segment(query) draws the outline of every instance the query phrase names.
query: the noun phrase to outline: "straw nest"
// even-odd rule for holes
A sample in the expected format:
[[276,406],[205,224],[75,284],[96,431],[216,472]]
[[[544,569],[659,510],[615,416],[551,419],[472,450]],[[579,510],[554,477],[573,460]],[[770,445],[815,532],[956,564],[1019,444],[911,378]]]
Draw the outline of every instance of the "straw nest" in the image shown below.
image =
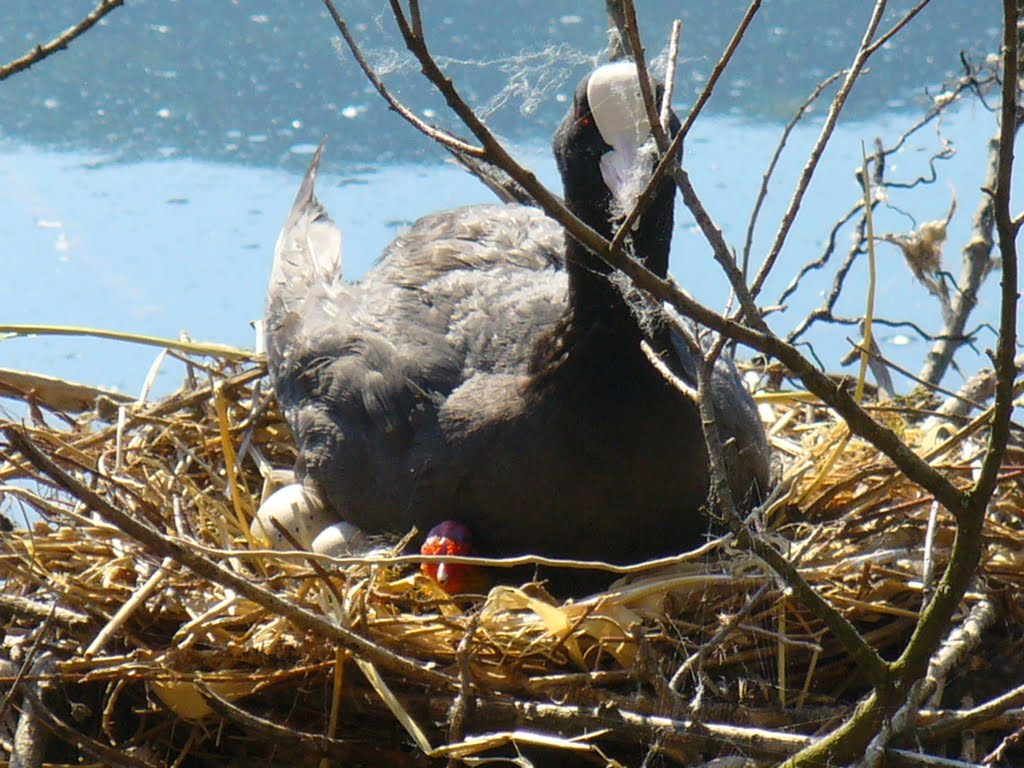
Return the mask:
[[[691,766],[720,755],[744,756],[738,764],[769,764],[844,717],[868,686],[838,642],[761,562],[724,540],[657,569],[625,575],[606,593],[562,604],[535,585],[497,585],[486,596],[449,598],[406,557],[337,560],[258,549],[247,533],[254,510],[275,483],[275,468],[290,467],[295,453],[258,361],[231,362],[184,357],[189,375],[182,390],[156,403],[113,399],[60,382],[6,385],[27,403],[26,416],[0,421],[0,510],[19,525],[0,534],[0,605],[6,637],[0,664],[0,747],[9,754],[17,737],[55,761],[117,765],[420,765],[498,755],[523,756],[542,764],[575,760],[639,765],[649,753]],[[887,460],[806,396],[776,392],[760,394],[760,406],[782,466],[782,489],[756,524],[826,599],[889,658],[899,650],[948,556],[953,523],[923,492],[900,477]],[[933,664],[934,694],[917,714],[918,750],[949,749],[951,737],[996,745],[1021,724],[1016,698],[981,718],[962,709],[1021,684],[1018,643],[1024,621],[1017,598],[1023,578],[1021,451],[1012,448],[990,519],[979,575],[957,618],[957,636]],[[985,437],[983,420],[953,422],[928,417],[929,402],[878,407],[876,412],[947,474],[968,481]],[[92,409],[73,418],[61,412],[79,402]],[[911,752],[889,751],[914,763]]]

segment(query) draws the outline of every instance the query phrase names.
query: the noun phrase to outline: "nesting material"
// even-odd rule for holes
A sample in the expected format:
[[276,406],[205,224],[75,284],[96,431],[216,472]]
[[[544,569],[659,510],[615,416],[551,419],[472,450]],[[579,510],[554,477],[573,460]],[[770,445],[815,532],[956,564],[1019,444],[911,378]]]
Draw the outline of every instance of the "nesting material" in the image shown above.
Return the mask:
[[[356,558],[293,551],[253,520],[281,468],[291,467],[295,452],[260,365],[196,360],[189,385],[158,403],[117,404],[113,422],[89,413],[72,416],[32,407],[28,417],[0,419],[0,512],[19,526],[0,534],[0,612],[5,620],[3,656],[16,668],[44,656],[55,664],[49,690],[20,687],[12,700],[41,703],[53,740],[49,759],[137,765],[317,765],[321,762],[411,765],[495,755],[559,756],[636,765],[652,748],[685,765],[727,754],[770,763],[848,713],[868,685],[839,643],[759,560],[723,539],[656,569],[633,569],[606,592],[566,603],[551,599],[540,585],[511,583],[498,567],[489,595],[449,598],[395,542]],[[948,559],[954,528],[948,514],[825,410],[801,393],[761,393],[759,406],[782,466],[782,488],[755,525],[797,566],[801,575],[887,657],[899,651]],[[952,718],[968,692],[977,704],[1024,682],[1014,644],[1024,629],[1019,597],[1024,581],[1024,456],[1011,447],[990,517],[978,578],[957,619],[970,632],[918,715],[918,733],[931,724],[935,752],[960,735]],[[891,404],[878,415],[948,475],[969,483],[984,443],[984,424],[934,422],[924,431],[926,408]],[[972,738],[996,744],[1021,723],[1012,706],[971,725]],[[349,531],[336,531],[342,542],[321,552],[347,552]],[[11,752],[11,740],[0,731],[0,755]],[[33,457],[11,434],[20,435],[43,458]],[[144,527],[134,533],[111,510]]]

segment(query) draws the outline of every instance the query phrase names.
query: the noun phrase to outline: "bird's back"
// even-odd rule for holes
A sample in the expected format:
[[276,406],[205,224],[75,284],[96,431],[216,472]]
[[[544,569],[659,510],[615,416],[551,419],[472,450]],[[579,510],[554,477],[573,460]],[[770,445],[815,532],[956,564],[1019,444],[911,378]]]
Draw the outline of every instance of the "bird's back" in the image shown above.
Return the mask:
[[453,392],[479,378],[521,375],[527,363],[533,339],[550,328],[565,311],[565,282],[562,229],[536,209],[513,205],[486,205],[449,210],[420,219],[388,247],[377,264],[357,284],[309,285],[317,300],[304,299],[304,312],[275,318],[269,310],[282,304],[271,295],[268,305],[268,349],[278,397],[300,447],[300,471],[314,481],[339,513],[368,530],[399,530],[420,516],[412,514],[417,484],[423,482],[424,465],[449,464],[450,450],[438,417]]

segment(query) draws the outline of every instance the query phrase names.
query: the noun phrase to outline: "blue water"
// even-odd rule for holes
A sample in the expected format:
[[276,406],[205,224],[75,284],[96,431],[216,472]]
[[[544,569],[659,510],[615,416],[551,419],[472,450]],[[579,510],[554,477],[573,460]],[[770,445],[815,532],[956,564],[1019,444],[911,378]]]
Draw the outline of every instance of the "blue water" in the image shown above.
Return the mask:
[[[188,3],[141,1],[128,5],[67,51],[0,85],[0,270],[0,322],[87,325],[252,347],[252,321],[260,317],[271,251],[312,148],[324,132],[332,134],[319,194],[345,232],[345,275],[356,279],[401,227],[433,209],[491,200],[487,193],[381,105],[347,57],[338,54],[331,42],[334,32],[317,2],[274,4],[239,1],[197,11]],[[729,77],[688,140],[685,162],[705,203],[730,243],[740,249],[756,190],[787,115],[822,76],[848,61],[864,20],[845,4],[793,1],[767,5]],[[489,3],[487,18],[469,1],[449,4],[428,26],[450,69],[477,104],[491,104],[511,75],[523,73],[525,84],[488,118],[546,183],[558,187],[547,144],[573,86],[603,44],[603,18],[572,3]],[[995,2],[964,4],[936,0],[903,42],[884,49],[851,102],[851,120],[840,124],[762,302],[771,305],[798,266],[818,255],[830,228],[861,194],[851,173],[860,162],[861,144],[881,135],[888,144],[921,114],[931,90],[959,66],[958,46],[981,58],[994,43],[999,18]],[[944,217],[954,188],[961,207],[951,227],[947,263],[956,274],[959,248],[967,239],[994,117],[975,103],[954,109],[941,128],[958,149],[955,158],[940,164],[940,182],[893,196],[892,203],[920,221]],[[0,364],[137,393],[157,350],[120,343],[77,338],[40,337],[0,341]],[[702,3],[706,15],[687,18],[678,108],[684,111],[746,3]],[[396,92],[430,119],[446,120],[442,106],[418,80],[373,3],[346,4],[375,59],[392,67]],[[93,3],[42,4],[7,0],[0,9],[0,59],[10,58],[59,29]],[[681,284],[712,307],[724,307],[728,288],[688,213],[679,212],[671,269]],[[938,327],[934,303],[913,280],[894,247],[881,245],[878,313]],[[761,217],[754,253],[755,266],[768,245],[818,128],[823,107],[794,133]],[[819,302],[833,279],[830,267],[808,281],[771,324],[782,334]],[[941,141],[929,127],[889,163],[890,178],[916,178]],[[928,345],[883,327],[883,351],[911,369],[918,369]],[[824,365],[836,370],[852,329],[822,329],[810,337]],[[862,314],[867,266],[855,266],[840,312]],[[879,209],[877,232],[903,232],[914,226],[896,207]],[[653,2],[639,9],[659,36],[670,16]],[[158,379],[159,392],[176,387],[181,373],[171,364]],[[977,322],[995,317],[992,282],[983,299]],[[967,350],[960,363],[970,371],[983,359]],[[840,235],[837,262],[849,246],[849,228]],[[994,337],[982,332],[980,346],[991,345]]]

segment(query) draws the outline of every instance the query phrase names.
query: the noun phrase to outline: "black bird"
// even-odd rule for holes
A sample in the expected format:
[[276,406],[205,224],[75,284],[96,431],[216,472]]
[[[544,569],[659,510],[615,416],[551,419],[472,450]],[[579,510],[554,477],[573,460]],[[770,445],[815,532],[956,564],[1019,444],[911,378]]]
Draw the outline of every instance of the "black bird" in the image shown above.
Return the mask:
[[[670,330],[661,309],[634,297],[612,270],[537,209],[518,205],[479,205],[427,215],[395,240],[361,281],[349,284],[340,277],[340,233],[314,195],[318,149],[277,244],[266,310],[267,349],[273,383],[299,448],[298,477],[340,516],[368,533],[426,531],[444,520],[459,520],[472,530],[476,552],[486,555],[534,554],[624,562],[680,552],[700,542],[710,523],[703,513],[710,489],[706,450],[697,408],[654,367],[640,346],[644,341],[675,375],[696,387],[696,364],[683,343]],[[553,142],[566,203],[573,213],[608,239],[657,162],[634,65],[627,62],[601,66],[583,79]],[[770,455],[762,425],[731,361],[721,361],[714,372],[713,397],[734,495],[748,506],[770,486]],[[631,235],[630,253],[658,275],[667,275],[673,219],[674,185],[665,179]]]

